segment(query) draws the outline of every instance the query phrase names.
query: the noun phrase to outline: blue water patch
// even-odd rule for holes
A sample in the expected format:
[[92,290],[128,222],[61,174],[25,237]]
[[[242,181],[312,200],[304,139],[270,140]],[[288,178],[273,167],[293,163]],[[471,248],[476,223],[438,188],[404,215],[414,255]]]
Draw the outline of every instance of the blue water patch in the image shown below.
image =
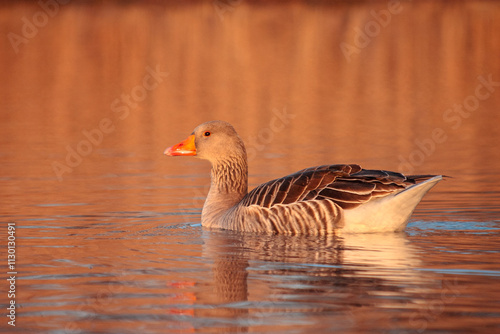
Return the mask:
[[408,224],[407,232],[411,235],[417,234],[423,230],[427,232],[432,230],[443,231],[468,231],[475,232],[480,234],[485,233],[489,233],[492,231],[500,231],[500,224],[496,222],[486,221],[487,222],[467,221],[413,221]]
[[462,275],[472,275],[481,276],[500,277],[500,271],[492,270],[487,270],[465,269],[436,269],[422,268],[418,268],[415,270],[421,271],[432,272],[441,274]]

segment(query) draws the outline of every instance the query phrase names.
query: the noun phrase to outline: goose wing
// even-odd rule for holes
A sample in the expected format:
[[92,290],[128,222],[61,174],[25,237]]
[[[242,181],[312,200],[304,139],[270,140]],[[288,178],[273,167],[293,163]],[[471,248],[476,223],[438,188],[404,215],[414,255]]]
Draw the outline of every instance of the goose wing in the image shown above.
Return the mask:
[[240,204],[244,206],[256,205],[268,208],[278,204],[290,204],[303,201],[330,200],[337,204],[344,209],[349,209],[369,201],[375,197],[382,197],[402,190],[415,183],[432,177],[432,175],[405,176],[399,173],[381,170],[366,170],[355,164],[340,164],[338,165],[327,165],[308,168],[287,176],[259,185],[245,196]]

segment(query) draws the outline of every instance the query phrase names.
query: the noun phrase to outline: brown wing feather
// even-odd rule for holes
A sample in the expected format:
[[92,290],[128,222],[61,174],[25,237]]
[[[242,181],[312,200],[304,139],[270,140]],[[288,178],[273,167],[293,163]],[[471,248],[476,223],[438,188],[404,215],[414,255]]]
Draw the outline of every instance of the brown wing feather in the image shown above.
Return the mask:
[[364,170],[358,165],[327,165],[308,168],[282,178],[270,181],[257,187],[244,197],[241,204],[245,206],[258,205],[269,208],[277,204],[289,204],[301,201],[321,200],[326,199],[334,202],[344,209],[355,207],[370,200],[374,197],[382,197],[400,191],[417,182],[433,177],[433,175],[425,175],[405,176],[399,173],[381,170]]

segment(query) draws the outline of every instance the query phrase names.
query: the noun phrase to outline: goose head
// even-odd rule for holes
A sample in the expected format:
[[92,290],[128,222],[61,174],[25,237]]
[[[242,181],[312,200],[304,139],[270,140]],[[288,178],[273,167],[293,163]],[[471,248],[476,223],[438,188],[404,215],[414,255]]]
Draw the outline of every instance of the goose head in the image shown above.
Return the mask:
[[246,152],[243,142],[231,124],[223,121],[209,121],[196,127],[191,135],[183,141],[166,149],[164,154],[168,156],[193,156],[210,161],[213,165],[221,162],[235,160],[242,160],[246,162]]

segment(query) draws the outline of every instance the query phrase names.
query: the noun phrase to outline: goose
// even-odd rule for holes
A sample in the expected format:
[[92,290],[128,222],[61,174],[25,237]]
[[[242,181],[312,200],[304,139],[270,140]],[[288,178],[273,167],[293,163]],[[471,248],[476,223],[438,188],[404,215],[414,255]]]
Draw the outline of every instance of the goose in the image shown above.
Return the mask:
[[202,210],[201,223],[203,227],[259,233],[324,235],[329,234],[383,232],[396,232],[404,230],[415,208],[427,192],[442,179],[442,175],[405,175],[392,171],[362,169],[358,164],[339,164],[311,167],[260,185],[248,193],[248,166],[245,145],[231,124],[219,120],[206,122],[196,127],[186,140],[167,148],[163,153],[168,156],[194,156],[211,162],[211,182],[209,191]]

